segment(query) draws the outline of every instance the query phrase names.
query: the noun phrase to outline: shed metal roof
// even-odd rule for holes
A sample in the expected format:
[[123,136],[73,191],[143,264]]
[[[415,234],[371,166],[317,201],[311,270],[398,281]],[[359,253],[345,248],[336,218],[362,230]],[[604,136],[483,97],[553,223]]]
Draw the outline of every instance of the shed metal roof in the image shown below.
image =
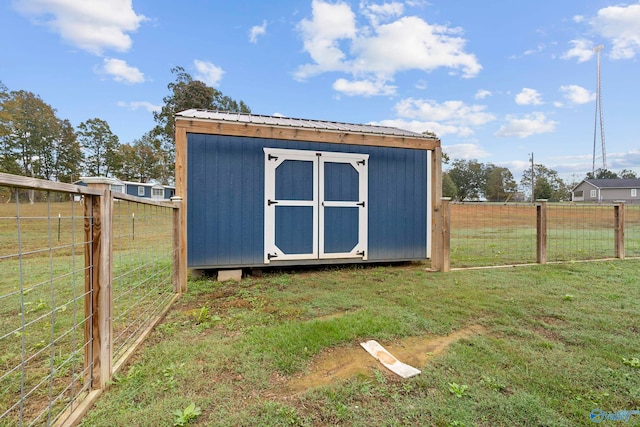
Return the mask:
[[439,140],[434,134],[422,134],[397,128],[367,124],[355,124],[327,121],[251,114],[247,113],[227,112],[198,109],[191,109],[176,113],[176,118],[186,118],[207,120],[219,122],[229,122],[303,129],[323,130],[343,132],[412,138]]

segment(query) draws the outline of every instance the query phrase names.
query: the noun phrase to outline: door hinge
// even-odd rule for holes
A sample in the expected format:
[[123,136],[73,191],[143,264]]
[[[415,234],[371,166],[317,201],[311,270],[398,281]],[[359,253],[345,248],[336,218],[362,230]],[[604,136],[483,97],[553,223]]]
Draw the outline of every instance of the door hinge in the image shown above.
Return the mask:
[[278,160],[278,157],[271,154],[268,155],[268,160]]
[[270,261],[272,258],[276,258],[278,255],[276,253],[272,254],[268,253],[267,256],[267,257]]
[[322,157],[322,153],[318,153],[317,151],[316,156],[320,157],[321,155]]
[[362,207],[365,207],[365,201],[362,201],[362,202],[355,204]]
[[363,159],[356,162],[358,164],[365,165],[365,160]]
[[274,204],[278,204],[279,202],[272,200],[268,200],[267,204],[269,205],[267,206],[270,206]]
[[364,249],[363,251],[358,251],[357,250],[356,255],[360,255],[364,257],[365,253]]

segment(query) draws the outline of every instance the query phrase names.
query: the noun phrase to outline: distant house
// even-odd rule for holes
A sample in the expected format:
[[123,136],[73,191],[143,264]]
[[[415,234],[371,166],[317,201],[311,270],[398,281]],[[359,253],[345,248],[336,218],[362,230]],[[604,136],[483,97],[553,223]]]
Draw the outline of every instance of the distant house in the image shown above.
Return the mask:
[[[122,181],[116,178],[108,178],[111,182],[110,186],[113,193],[124,193],[130,195],[158,200],[168,200],[175,195],[175,187],[161,184],[155,181],[144,183],[129,181]],[[85,186],[97,177],[81,177],[79,181],[74,182],[73,184]],[[100,177],[99,178],[104,179],[104,177]]]
[[144,183],[129,181],[123,181],[125,188],[125,193],[130,195],[160,200],[168,200],[175,195],[175,186],[164,185],[152,180],[152,181]]
[[627,203],[640,203],[640,179],[585,179],[572,189],[572,201],[577,202],[596,202],[594,203],[604,202],[623,201]]
[[116,178],[96,177],[82,177],[77,181],[73,182],[73,184],[82,186],[86,186],[98,180],[103,183],[105,179],[110,183],[110,190],[115,193],[125,193],[125,186],[124,182]]

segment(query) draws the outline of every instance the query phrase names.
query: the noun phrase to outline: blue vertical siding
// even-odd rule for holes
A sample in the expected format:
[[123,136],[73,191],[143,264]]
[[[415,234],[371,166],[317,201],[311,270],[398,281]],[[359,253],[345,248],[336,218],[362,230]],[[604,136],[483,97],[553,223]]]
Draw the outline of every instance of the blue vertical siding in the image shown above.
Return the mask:
[[359,188],[359,175],[355,169],[349,164],[345,163],[334,163],[328,162],[324,164],[324,176],[325,180],[324,187],[324,199],[331,201],[359,201],[359,196],[358,192]]
[[[229,266],[263,266],[264,255],[264,147],[369,154],[368,175],[368,241],[368,261],[383,261],[424,259],[426,255],[426,239],[427,153],[423,150],[318,143],[198,134],[188,134],[187,152],[188,264],[190,268],[213,268]],[[324,226],[339,230],[343,229],[347,236],[352,232],[350,214],[330,213],[329,222]],[[326,192],[334,200],[350,200],[351,190],[332,185]],[[332,169],[336,165],[336,170],[330,172],[337,182],[343,179],[348,183],[350,172],[338,164],[329,164]],[[346,241],[329,242],[337,251],[347,245]],[[289,190],[297,196],[306,192],[305,184],[301,184],[300,188]]]
[[313,200],[313,192],[314,188],[313,175],[313,162],[308,161],[290,160],[286,160],[278,166],[275,172],[276,178],[275,198],[279,200]]
[[359,207],[326,207],[324,212],[325,218],[325,224],[324,247],[325,253],[334,253],[349,252],[355,247],[358,242],[358,223]]
[[313,215],[313,208],[305,206],[275,206],[275,244],[286,254],[309,254],[313,252],[313,232],[314,228]]

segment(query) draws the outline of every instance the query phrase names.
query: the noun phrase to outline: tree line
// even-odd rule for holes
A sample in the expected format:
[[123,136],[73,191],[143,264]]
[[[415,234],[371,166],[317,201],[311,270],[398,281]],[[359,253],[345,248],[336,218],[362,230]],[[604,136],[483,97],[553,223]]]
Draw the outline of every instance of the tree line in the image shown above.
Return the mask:
[[[450,168],[443,173],[442,190],[444,197],[449,197],[457,201],[472,201],[485,200],[494,202],[515,201],[525,201],[525,191],[528,195],[527,200],[544,199],[554,202],[571,200],[571,190],[578,182],[566,182],[559,177],[558,172],[541,164],[534,164],[533,168],[525,170],[518,186],[511,171],[507,168],[497,166],[491,163],[481,163],[476,160],[468,160],[456,159],[451,162],[447,156],[443,156],[445,163],[450,163]],[[625,169],[618,173],[605,169],[597,169],[594,173],[590,172],[586,175],[585,179],[622,179],[637,178],[635,172]],[[531,195],[533,186],[533,198]]]
[[121,143],[106,121],[99,118],[90,118],[74,127],[70,121],[59,117],[56,110],[38,95],[26,90],[10,90],[0,81],[0,172],[8,173],[55,181],[71,183],[78,180],[81,175],[114,177],[130,181],[147,182],[152,179],[167,183],[173,182],[175,157],[174,116],[176,112],[194,108],[250,113],[250,108],[242,101],[237,101],[200,81],[195,80],[181,66],[170,69],[176,80],[168,84],[169,94],[163,98],[163,105],[160,111],[153,113],[155,126],[139,138],[127,143]]
[[[58,117],[56,110],[34,93],[23,90],[11,91],[0,81],[0,172],[10,173],[55,181],[73,183],[82,175],[116,177],[129,181],[147,182],[153,179],[166,183],[173,182],[175,161],[174,116],[176,112],[193,108],[251,113],[250,108],[242,101],[237,101],[191,76],[182,66],[170,69],[176,79],[167,85],[169,94],[164,97],[161,110],[153,113],[155,126],[138,138],[128,143],[121,143],[106,121],[99,118],[87,119],[74,128],[69,120]],[[490,163],[481,163],[476,160],[449,159],[445,153],[444,162],[451,165],[443,175],[443,195],[458,201],[478,200],[499,201],[524,201],[526,191],[530,195],[533,181],[533,198],[554,201],[570,200],[570,190],[577,182],[565,183],[556,171],[539,164],[525,171],[518,185],[509,169]],[[595,173],[587,174],[586,178],[636,178],[636,173],[625,169],[618,173],[599,168]]]

